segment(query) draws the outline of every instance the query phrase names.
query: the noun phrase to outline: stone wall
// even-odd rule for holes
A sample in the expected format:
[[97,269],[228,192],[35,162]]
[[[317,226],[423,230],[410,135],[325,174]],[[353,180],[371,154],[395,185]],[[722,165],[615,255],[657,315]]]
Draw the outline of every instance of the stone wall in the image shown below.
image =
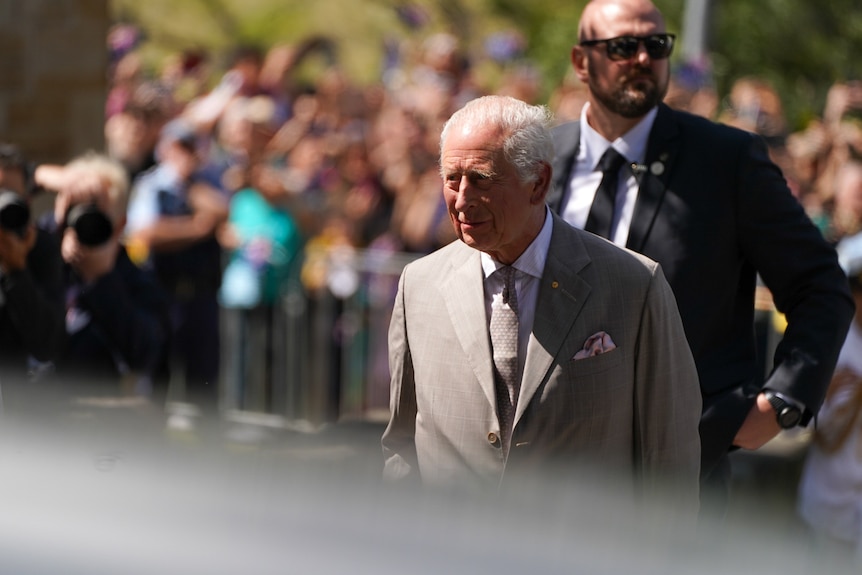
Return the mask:
[[0,140],[18,144],[28,157],[39,162],[65,162],[86,150],[103,150],[104,105],[107,90],[106,73],[107,60],[106,37],[109,25],[109,0],[0,0]]

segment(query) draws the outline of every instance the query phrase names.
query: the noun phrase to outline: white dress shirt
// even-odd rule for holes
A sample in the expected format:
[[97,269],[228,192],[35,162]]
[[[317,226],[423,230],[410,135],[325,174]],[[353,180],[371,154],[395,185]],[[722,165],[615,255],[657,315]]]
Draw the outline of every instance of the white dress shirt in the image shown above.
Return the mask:
[[638,191],[638,181],[629,164],[644,164],[648,140],[658,109],[654,107],[646,116],[627,133],[612,142],[608,141],[590,126],[587,120],[587,111],[589,107],[588,102],[582,110],[580,118],[580,141],[572,172],[564,198],[561,213],[562,217],[570,224],[580,229],[584,228],[598,187],[603,175],[598,169],[598,163],[608,147],[613,146],[617,152],[624,156],[628,162],[621,169],[615,203],[614,222],[610,239],[617,245],[625,246],[628,236]]

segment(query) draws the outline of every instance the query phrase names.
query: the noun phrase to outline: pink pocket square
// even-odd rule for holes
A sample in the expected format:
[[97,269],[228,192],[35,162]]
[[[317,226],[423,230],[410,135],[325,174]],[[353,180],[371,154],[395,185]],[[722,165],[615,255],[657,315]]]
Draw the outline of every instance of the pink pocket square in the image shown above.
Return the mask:
[[610,351],[617,348],[609,334],[601,330],[588,338],[584,344],[583,349],[577,352],[573,358],[575,360],[579,360],[584,359]]

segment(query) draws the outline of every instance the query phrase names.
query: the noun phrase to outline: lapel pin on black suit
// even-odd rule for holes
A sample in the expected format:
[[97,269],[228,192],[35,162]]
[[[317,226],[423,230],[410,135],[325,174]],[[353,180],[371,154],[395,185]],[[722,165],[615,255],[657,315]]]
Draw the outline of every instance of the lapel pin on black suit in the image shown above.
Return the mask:
[[666,163],[670,155],[666,152],[663,152],[659,157],[659,159],[651,164],[650,169],[651,173],[656,176],[659,176],[663,174],[665,170],[665,161]]
[[659,161],[654,161],[649,167],[645,164],[633,163],[631,165],[631,169],[636,179],[640,182],[643,175],[648,172],[655,176],[661,176],[665,170],[665,166],[663,162]]

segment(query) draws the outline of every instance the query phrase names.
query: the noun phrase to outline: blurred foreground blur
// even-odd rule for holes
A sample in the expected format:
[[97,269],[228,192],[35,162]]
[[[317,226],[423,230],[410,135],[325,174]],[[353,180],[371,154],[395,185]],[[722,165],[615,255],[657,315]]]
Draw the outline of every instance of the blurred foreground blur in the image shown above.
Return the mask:
[[697,532],[669,534],[662,522],[674,502],[666,501],[635,514],[597,486],[558,485],[549,477],[536,481],[534,490],[502,506],[496,497],[460,497],[388,487],[378,482],[381,465],[379,438],[383,425],[366,421],[342,422],[305,432],[271,428],[254,443],[232,441],[230,425],[212,420],[192,438],[166,432],[161,410],[147,404],[110,406],[70,402],[34,415],[4,414],[0,426],[0,499],[0,572],[20,574],[249,573],[601,573],[605,574],[666,573],[858,573],[842,557],[816,553],[810,540],[787,523],[778,502],[754,498],[743,482],[725,523],[706,521]]
[[[356,250],[330,253],[321,273],[328,288],[309,298],[290,290],[270,318],[269,344],[256,341],[264,331],[242,331],[243,315],[225,314],[225,337],[242,354],[225,356],[218,412],[193,416],[189,426],[171,424],[184,413],[171,387],[164,398],[117,394],[50,377],[16,386],[4,382],[0,437],[0,573],[28,574],[243,573],[605,573],[759,573],[859,573],[849,558],[818,547],[795,515],[796,486],[808,438],[787,436],[759,451],[733,454],[735,485],[725,520],[710,517],[695,531],[674,532],[667,523],[674,510],[673,496],[636,513],[615,496],[610,481],[562,485],[551,477],[540,477],[515,500],[445,495],[383,485],[380,439],[386,421],[388,392],[385,341],[391,290],[407,255]],[[270,370],[242,373],[237,363],[260,368],[271,345],[283,351],[269,357]],[[765,347],[774,346],[774,334],[766,335]]]

